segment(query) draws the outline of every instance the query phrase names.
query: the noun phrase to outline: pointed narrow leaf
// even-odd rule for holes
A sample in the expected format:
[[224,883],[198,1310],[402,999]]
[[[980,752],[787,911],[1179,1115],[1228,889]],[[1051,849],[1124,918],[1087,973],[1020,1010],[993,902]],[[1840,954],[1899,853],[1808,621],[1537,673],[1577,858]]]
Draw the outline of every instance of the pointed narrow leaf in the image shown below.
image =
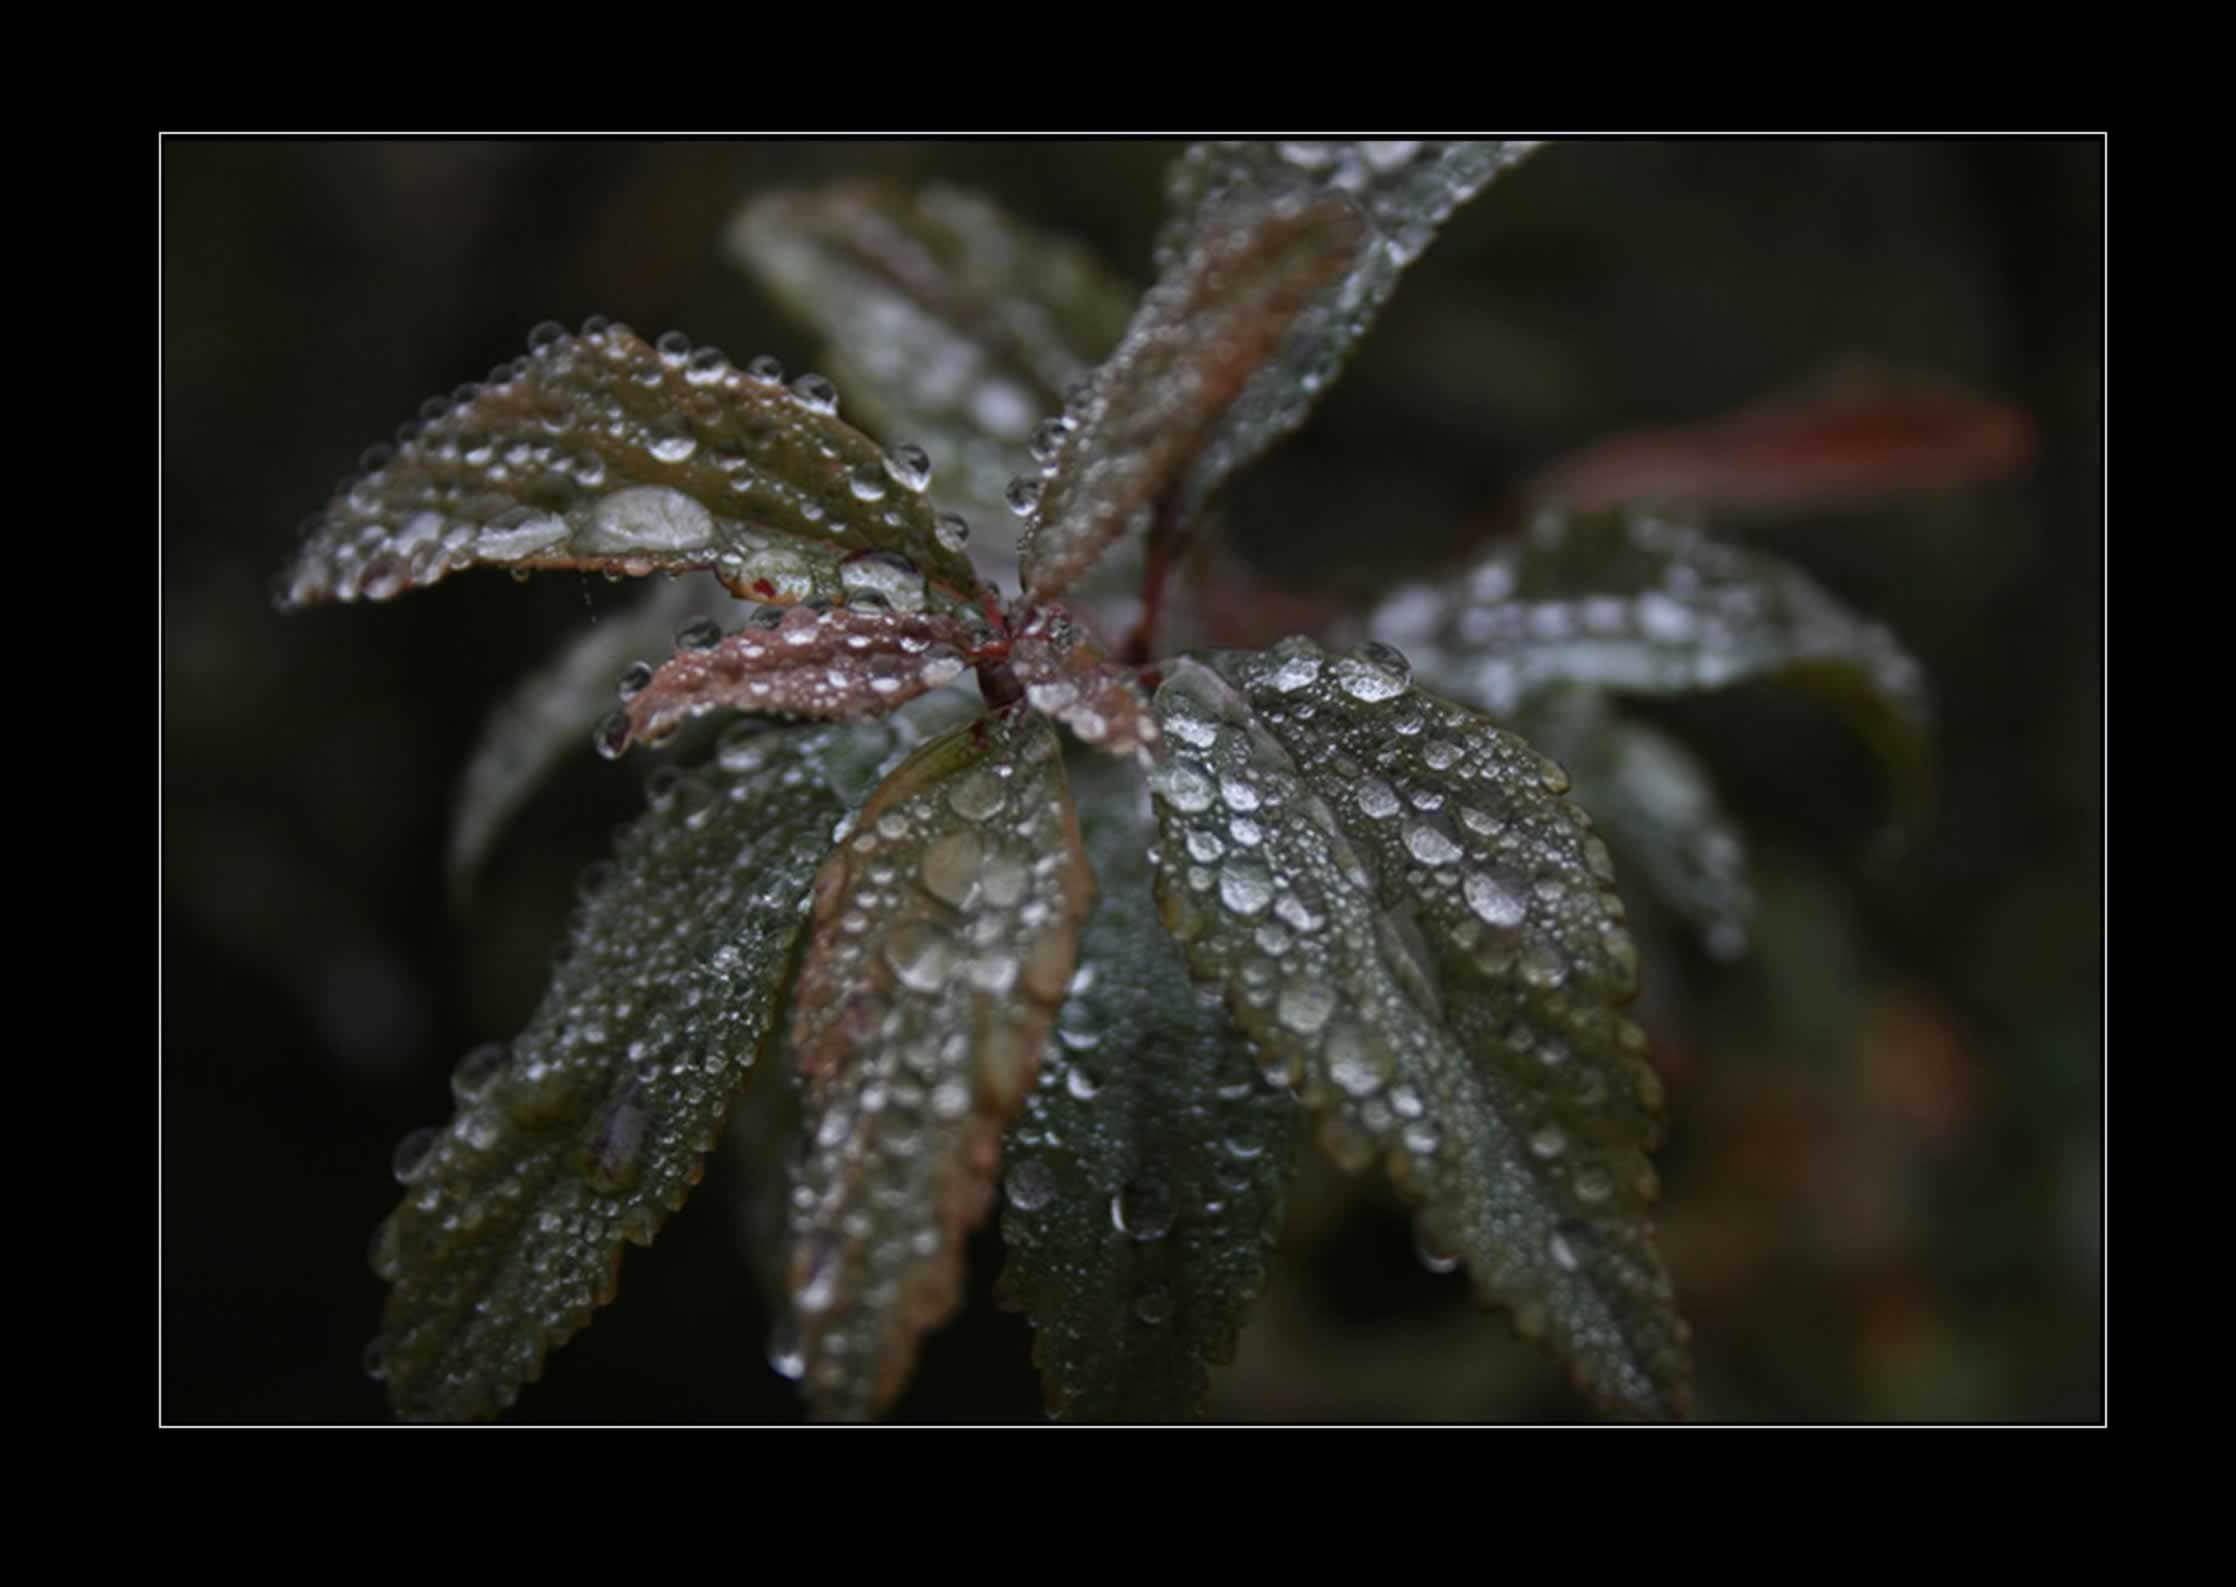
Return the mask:
[[627,699],[611,738],[600,736],[599,749],[616,755],[633,742],[658,742],[688,720],[716,709],[733,708],[761,715],[831,719],[881,715],[910,699],[954,681],[966,670],[965,652],[980,643],[986,625],[939,613],[902,613],[878,606],[760,608],[744,629],[723,637],[710,627],[703,635],[712,643],[683,647]]
[[1807,391],[1696,425],[1627,431],[1558,459],[1523,487],[1522,498],[1534,506],[1581,513],[1639,503],[1733,510],[1789,507],[1896,491],[1943,490],[2005,475],[2024,465],[2034,446],[2033,426],[2023,411],[1957,391],[1879,377],[1843,378],[1829,390]]
[[1031,705],[1063,722],[1082,741],[1113,755],[1134,755],[1146,762],[1160,731],[1131,670],[1114,664],[1089,632],[1058,605],[1037,607],[1028,625],[1013,641],[1009,662]]
[[962,596],[976,588],[970,564],[943,541],[912,459],[892,458],[838,417],[836,394],[816,376],[787,387],[672,334],[654,347],[622,326],[592,320],[578,337],[547,324],[530,338],[531,352],[426,408],[391,446],[368,453],[365,473],[342,482],[282,584],[282,604],[391,597],[473,566],[593,569],[628,575],[709,568],[740,596],[785,603],[844,592],[837,565],[850,551],[895,551]]
[[795,995],[790,1052],[808,1082],[805,1112],[811,1143],[793,1214],[792,1278],[806,1387],[822,1415],[864,1417],[888,1404],[907,1378],[921,1333],[946,1318],[960,1295],[964,1238],[989,1209],[1003,1129],[1024,1103],[1074,967],[1077,926],[1093,894],[1054,731],[1046,719],[1022,707],[982,719],[920,749],[875,792],[815,882],[812,938]]
[[448,865],[453,887],[465,887],[514,813],[567,756],[588,752],[594,725],[614,707],[617,683],[631,664],[668,653],[679,630],[720,610],[735,610],[735,600],[709,579],[649,580],[636,604],[572,635],[548,664],[522,681],[490,715],[463,778],[450,835]]
[[1383,646],[1338,659],[1298,639],[1267,652],[1176,663],[1155,699],[1171,759],[1153,775],[1162,833],[1160,903],[1195,972],[1224,986],[1231,1010],[1267,1056],[1283,1061],[1324,1120],[1323,1139],[1347,1167],[1383,1157],[1400,1186],[1423,1199],[1423,1243],[1464,1260],[1484,1293],[1511,1308],[1523,1332],[1547,1335],[1585,1389],[1606,1406],[1631,1415],[1682,1415],[1687,1393],[1686,1334],[1644,1216],[1659,1090],[1638,1028],[1614,1010],[1633,993],[1635,964],[1606,854],[1582,813],[1559,797],[1567,782],[1556,766],[1476,714],[1411,689],[1402,660]]
[[1559,762],[1571,778],[1570,798],[1591,816],[1628,873],[1642,876],[1657,894],[1696,930],[1707,952],[1722,960],[1744,953],[1752,930],[1754,903],[1743,837],[1721,804],[1705,769],[1683,745],[1643,723],[1620,716],[1604,695],[1590,689],[1549,690],[1527,706],[1517,724],[1532,743]]
[[1004,1304],[1029,1314],[1051,1415],[1077,1421],[1166,1422],[1204,1414],[1209,1364],[1231,1361],[1243,1313],[1262,1287],[1268,1246],[1277,1232],[1296,1138],[1296,1103],[1284,1084],[1263,1075],[1248,1042],[1215,997],[1207,1004],[1157,920],[1148,855],[1157,835],[1137,773],[1099,760],[1077,767],[1082,829],[1101,892],[1080,938],[1080,965],[1026,1113],[1008,1137],[1003,1234],[1008,1254],[998,1293]]
[[1710,690],[1758,680],[1774,680],[1824,698],[1846,715],[1885,762],[1897,781],[1903,816],[1913,817],[1923,801],[1928,774],[1930,709],[1923,671],[1888,629],[1851,612],[1805,573],[1766,553],[1717,542],[1686,523],[1649,514],[1541,519],[1525,541],[1503,547],[1446,590],[1417,585],[1398,590],[1369,620],[1369,630],[1404,647],[1426,680],[1499,716],[1509,716],[1539,691],[1567,683],[1656,696]]
[[1350,270],[1367,238],[1358,210],[1340,197],[1286,195],[1241,199],[1218,206],[1186,249],[1176,253],[1142,303],[1122,341],[1071,416],[1036,502],[1022,498],[1030,514],[1020,549],[1027,592],[1044,598],[1062,591],[1122,535],[1142,535],[1215,430],[1219,418],[1274,355],[1318,291]]
[[812,879],[847,802],[832,788],[833,769],[880,753],[891,737],[882,727],[769,734],[730,744],[701,772],[655,777],[651,809],[620,836],[613,863],[585,881],[586,902],[549,992],[517,1041],[470,1054],[452,1081],[460,1104],[449,1127],[411,1137],[397,1155],[406,1199],[381,1231],[375,1263],[392,1285],[379,1352],[393,1406],[409,1419],[473,1419],[500,1412],[539,1371],[547,1350],[571,1337],[614,1292],[624,1240],[645,1245],[699,1177],[702,1154],[716,1141],[730,1096],[747,1076],[768,1034]]
[[1009,480],[1034,467],[1029,446],[1038,423],[1061,412],[1064,392],[1106,356],[1123,332],[1136,295],[1080,246],[1018,223],[983,198],[937,186],[915,194],[859,182],[816,192],[770,193],[747,204],[730,227],[730,250],[792,310],[829,340],[833,373],[843,373],[849,398],[884,439],[921,445],[934,463],[935,494],[996,530],[1008,521],[1002,498]]
[[1371,226],[1371,238],[1339,279],[1324,289],[1295,325],[1277,357],[1260,369],[1203,446],[1190,471],[1184,503],[1191,512],[1233,474],[1302,422],[1387,300],[1403,270],[1420,254],[1455,209],[1538,146],[1533,142],[1199,142],[1171,170],[1166,185],[1173,216],[1158,244],[1158,266],[1165,271],[1198,246],[1207,229],[1221,226],[1220,209],[1240,198],[1304,192],[1346,195],[1357,203]]

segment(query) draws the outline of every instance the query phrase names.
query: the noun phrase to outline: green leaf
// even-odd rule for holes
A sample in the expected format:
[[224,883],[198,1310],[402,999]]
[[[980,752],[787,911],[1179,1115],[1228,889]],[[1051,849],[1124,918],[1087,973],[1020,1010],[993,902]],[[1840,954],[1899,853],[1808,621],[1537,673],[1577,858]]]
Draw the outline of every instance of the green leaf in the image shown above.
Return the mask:
[[672,333],[654,347],[621,325],[592,320],[579,338],[547,324],[530,337],[531,353],[492,371],[488,381],[431,401],[392,447],[377,448],[306,528],[306,543],[282,585],[281,603],[389,598],[471,566],[592,569],[628,575],[710,568],[739,596],[786,603],[846,593],[839,569],[850,552],[898,552],[961,598],[976,590],[971,565],[941,537],[919,458],[886,453],[838,417],[836,392],[817,376],[787,386]]
[[1405,648],[1425,679],[1503,718],[1544,689],[1576,683],[1627,693],[1669,695],[1769,680],[1821,697],[1847,716],[1888,767],[1896,782],[1901,819],[1914,820],[1928,791],[1930,709],[1922,669],[1887,628],[1855,615],[1803,572],[1766,553],[1721,543],[1683,522],[1643,513],[1541,518],[1525,540],[1502,547],[1447,589],[1415,585],[1398,590],[1369,619],[1369,631]]
[[585,902],[547,996],[518,1040],[469,1055],[453,1078],[459,1107],[448,1128],[411,1137],[397,1156],[406,1198],[379,1235],[375,1265],[392,1284],[379,1350],[392,1404],[406,1418],[453,1420],[493,1416],[538,1376],[545,1353],[580,1329],[614,1293],[624,1240],[648,1245],[668,1212],[681,1205],[767,1037],[814,873],[850,800],[832,782],[893,742],[881,728],[815,730],[735,738],[700,772],[655,775],[650,809],[620,835],[613,862],[585,880]]
[[1643,1034],[1615,1009],[1634,992],[1635,962],[1606,854],[1555,765],[1476,714],[1413,689],[1402,657],[1380,645],[1337,659],[1294,639],[1270,651],[1175,663],[1155,699],[1171,758],[1153,777],[1161,830],[1160,903],[1196,974],[1221,984],[1237,1020],[1325,1116],[1321,1138],[1340,1162],[1356,1170],[1382,1155],[1400,1187],[1423,1199],[1423,1246],[1464,1259],[1483,1293],[1511,1308],[1523,1332],[1548,1336],[1587,1393],[1627,1415],[1681,1415],[1686,1402],[1686,1337],[1645,1216],[1660,1083],[1645,1060]]
[[1158,267],[1167,271],[1225,223],[1221,212],[1234,202],[1302,192],[1345,195],[1356,203],[1371,227],[1371,240],[1298,319],[1276,358],[1257,371],[1193,461],[1184,494],[1184,515],[1191,515],[1222,483],[1302,422],[1378,314],[1401,274],[1420,254],[1453,211],[1539,145],[1529,142],[1222,141],[1193,144],[1167,176],[1172,217],[1158,243]]
[[1619,714],[1605,695],[1591,689],[1565,688],[1542,692],[1525,709],[1516,723],[1532,743],[1559,762],[1571,777],[1570,797],[1589,814],[1626,869],[1641,874],[1658,895],[1695,929],[1710,955],[1727,961],[1745,953],[1755,909],[1743,836],[1721,803],[1704,766],[1679,743],[1655,729]]
[[998,531],[1009,521],[1003,497],[1009,480],[1034,468],[1029,444],[1039,423],[1063,410],[1063,393],[1107,355],[1123,331],[1136,294],[1081,246],[1019,223],[982,198],[938,186],[916,193],[859,182],[816,192],[779,192],[754,199],[735,218],[729,236],[731,252],[828,341],[830,365],[871,427],[885,437],[920,444],[933,460],[936,496]]
[[900,612],[879,603],[837,607],[759,607],[742,630],[725,636],[710,623],[661,667],[625,686],[625,704],[598,738],[601,752],[618,756],[632,741],[658,742],[691,718],[726,707],[763,715],[831,719],[883,715],[908,700],[957,680],[966,669],[966,651],[975,648],[989,632],[982,619],[931,612]]
[[565,758],[589,749],[594,726],[614,705],[617,684],[632,663],[664,654],[674,646],[678,632],[695,620],[710,620],[717,610],[734,610],[734,600],[710,580],[649,580],[636,603],[571,636],[544,666],[521,682],[489,716],[462,781],[450,835],[448,866],[453,888],[464,889],[511,817]]
[[1263,1286],[1266,1251],[1278,1231],[1296,1135],[1296,1104],[1284,1084],[1262,1075],[1248,1042],[1215,998],[1206,1004],[1157,919],[1148,854],[1156,834],[1137,775],[1098,758],[1076,767],[1083,834],[1101,892],[1080,938],[1080,965],[1025,1115],[1009,1133],[1003,1235],[1009,1254],[997,1294],[1005,1305],[1029,1314],[1051,1415],[1077,1421],[1164,1422],[1203,1415],[1208,1388],[1206,1364],[1231,1361],[1243,1313]]
[[946,1318],[959,1297],[965,1236],[989,1210],[1003,1130],[1028,1094],[1075,963],[1077,926],[1093,894],[1052,726],[1022,707],[979,720],[921,748],[872,795],[815,882],[812,941],[797,986],[789,1045],[807,1085],[805,1109],[811,1144],[793,1206],[792,1282],[807,1391],[822,1416],[863,1418],[888,1404],[908,1377],[921,1333]]
[[1213,434],[1222,415],[1277,351],[1318,291],[1352,267],[1367,239],[1357,208],[1338,197],[1285,195],[1245,197],[1215,206],[1185,249],[1176,250],[1142,303],[1120,344],[1072,411],[1046,470],[1046,484],[1016,500],[1030,514],[1019,552],[1026,590],[1043,599],[1062,591],[1121,536],[1143,536]]

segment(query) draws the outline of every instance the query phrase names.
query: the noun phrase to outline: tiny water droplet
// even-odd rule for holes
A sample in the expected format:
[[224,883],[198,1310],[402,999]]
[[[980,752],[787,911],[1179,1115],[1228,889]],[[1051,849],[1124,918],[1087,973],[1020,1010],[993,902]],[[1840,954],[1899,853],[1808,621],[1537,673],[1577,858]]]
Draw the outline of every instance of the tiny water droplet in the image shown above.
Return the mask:
[[407,1134],[397,1145],[392,1156],[392,1172],[398,1183],[410,1184],[425,1170],[439,1132],[434,1127],[422,1127]]
[[678,650],[702,650],[714,648],[720,643],[722,636],[720,625],[714,619],[702,617],[694,620],[677,631],[674,637]]

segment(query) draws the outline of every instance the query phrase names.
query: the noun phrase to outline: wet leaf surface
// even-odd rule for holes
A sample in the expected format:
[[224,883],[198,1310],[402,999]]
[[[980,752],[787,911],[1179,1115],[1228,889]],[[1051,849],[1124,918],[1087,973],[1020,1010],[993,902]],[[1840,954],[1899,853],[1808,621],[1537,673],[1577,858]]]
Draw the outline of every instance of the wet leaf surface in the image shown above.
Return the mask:
[[1010,480],[1035,468],[1031,447],[1037,427],[1062,411],[1064,392],[1110,353],[1124,329],[1137,294],[1078,245],[1019,222],[983,198],[940,186],[913,193],[858,182],[815,192],[778,192],[753,199],[731,224],[730,250],[830,345],[829,365],[870,427],[888,441],[919,444],[932,460],[935,498],[959,510],[978,533],[979,556],[1001,559],[1013,537],[1003,495]]
[[327,600],[386,599],[470,567],[593,569],[627,576],[710,568],[741,597],[783,603],[845,595],[839,569],[849,553],[882,549],[906,557],[925,575],[966,599],[976,586],[969,563],[943,541],[913,458],[887,453],[837,416],[837,392],[818,376],[788,384],[672,333],[649,345],[625,326],[592,320],[578,337],[550,324],[530,335],[530,352],[444,399],[432,399],[392,446],[376,447],[306,528],[305,544],[279,590],[285,607]]
[[1355,204],[1368,223],[1370,237],[1338,279],[1326,284],[1290,330],[1278,356],[1253,373],[1245,390],[1221,418],[1190,467],[1183,507],[1191,515],[1225,480],[1302,422],[1392,293],[1401,273],[1420,255],[1455,209],[1538,146],[1531,142],[1217,141],[1194,144],[1173,167],[1166,186],[1173,217],[1158,243],[1159,270],[1168,270],[1222,224],[1221,210],[1236,201],[1299,194],[1340,196]]
[[1614,851],[1626,875],[1643,879],[1696,933],[1711,956],[1728,961],[1745,953],[1752,931],[1755,906],[1742,833],[1723,806],[1705,769],[1683,745],[1653,727],[1622,716],[1604,695],[1581,688],[1549,690],[1532,700],[1517,724],[1532,743],[1559,762],[1571,777],[1570,798],[1587,812]]
[[374,1263],[393,1286],[378,1350],[393,1406],[408,1419],[461,1420],[495,1415],[538,1375],[546,1352],[578,1331],[614,1293],[624,1241],[646,1244],[699,1178],[702,1154],[718,1139],[726,1107],[766,1044],[812,881],[863,762],[874,768],[893,740],[882,728],[804,730],[728,741],[709,767],[654,777],[650,809],[619,836],[614,859],[584,879],[584,904],[548,993],[518,1040],[470,1053],[453,1078],[459,1107],[448,1127],[409,1138],[397,1155],[406,1199],[380,1232]]
[[1432,684],[1503,718],[1542,691],[1565,683],[1645,695],[1681,694],[1768,680],[1820,697],[1846,716],[1880,756],[1896,781],[1900,817],[1914,822],[1928,792],[1930,707],[1922,669],[1886,627],[1856,615],[1802,571],[1766,553],[1715,541],[1685,521],[1648,514],[1603,514],[1571,519],[1550,516],[1446,586],[1413,585],[1396,591],[1369,620],[1369,630],[1404,648]]
[[1337,658],[1295,639],[1271,650],[1176,663],[1155,699],[1171,758],[1152,775],[1161,832],[1160,904],[1194,971],[1222,987],[1235,1017],[1323,1116],[1322,1143],[1350,1169],[1383,1159],[1400,1188],[1420,1198],[1423,1247],[1465,1262],[1483,1292],[1509,1308],[1523,1332],[1546,1337],[1590,1395],[1620,1414],[1682,1415],[1688,1397],[1686,1337],[1645,1216],[1660,1090],[1639,1029],[1616,1010],[1635,990],[1635,963],[1608,857],[1555,765],[1477,714],[1413,689],[1405,659],[1382,645]]
[[966,653],[983,639],[986,625],[939,613],[902,613],[880,606],[759,608],[739,631],[724,635],[710,623],[626,696],[612,739],[600,738],[600,750],[616,754],[634,742],[656,743],[693,718],[724,707],[769,716],[830,720],[881,715],[930,690],[952,683],[966,671]]
[[1342,198],[1284,193],[1270,198],[1246,196],[1218,205],[1186,247],[1174,251],[1117,348],[1066,416],[1044,469],[1045,483],[1027,480],[1011,504],[1028,518],[1019,556],[1027,593],[1044,598],[1059,593],[1120,538],[1148,535],[1161,502],[1177,487],[1228,408],[1275,353],[1319,290],[1344,274],[1366,243],[1365,226],[1354,206]]
[[1046,718],[1016,707],[967,725],[919,750],[876,790],[815,881],[812,936],[795,995],[790,1056],[805,1078],[809,1155],[793,1202],[791,1279],[805,1387],[821,1416],[859,1419],[887,1406],[908,1377],[922,1332],[947,1318],[960,1294],[965,1236],[990,1210],[1003,1130],[1024,1104],[1074,968],[1078,927],[1093,890],[1066,786],[1059,739]]
[[1081,825],[1100,891],[1081,936],[1079,968],[1060,1013],[1039,1082],[1007,1140],[1003,1234],[1009,1252],[998,1293],[1005,1304],[1029,1315],[1051,1415],[1078,1421],[1167,1422],[1204,1414],[1209,1364],[1230,1361],[1247,1305],[1261,1289],[1294,1153],[1297,1108],[1284,1083],[1266,1076],[1216,995],[1191,985],[1185,962],[1157,921],[1149,853],[1157,834],[1137,773],[1096,759],[1076,767]]
[[1014,640],[1009,662],[1031,705],[1062,722],[1081,741],[1112,755],[1133,755],[1148,762],[1160,732],[1132,670],[1115,665],[1092,635],[1058,606],[1041,607]]

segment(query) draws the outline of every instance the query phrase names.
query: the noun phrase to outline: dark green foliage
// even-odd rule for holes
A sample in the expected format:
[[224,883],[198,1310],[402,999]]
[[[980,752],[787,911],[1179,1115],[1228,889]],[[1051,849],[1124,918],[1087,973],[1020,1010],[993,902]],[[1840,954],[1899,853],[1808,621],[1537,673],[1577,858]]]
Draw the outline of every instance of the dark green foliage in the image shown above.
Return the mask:
[[[1027,1314],[1053,1415],[1148,1421],[1202,1414],[1278,1235],[1302,1104],[1344,1168],[1381,1163],[1418,1208],[1420,1244],[1557,1353],[1596,1404],[1622,1417],[1686,1414],[1689,1336],[1648,1222],[1661,1087],[1626,1005],[1639,969],[1605,832],[1720,950],[1742,941],[1749,903],[1741,853],[1697,767],[1606,699],[1774,678],[1837,697],[1906,776],[1923,767],[1922,681],[1885,631],[1849,616],[1803,575],[1650,514],[1547,520],[1446,589],[1401,591],[1347,655],[1307,640],[1152,661],[1164,581],[1224,482],[1298,425],[1435,229],[1525,145],[1370,144],[1200,145],[1175,167],[1157,280],[1125,322],[1104,270],[964,195],[855,189],[756,200],[735,230],[739,253],[828,337],[884,446],[841,417],[831,384],[603,323],[535,334],[529,355],[430,412],[315,520],[282,599],[384,598],[474,565],[716,576],[746,607],[654,594],[618,632],[554,666],[498,724],[460,811],[461,871],[573,733],[609,707],[585,679],[639,650],[596,741],[611,756],[713,710],[750,711],[699,772],[665,773],[587,901],[545,1005],[503,1060],[469,1059],[453,1125],[405,1154],[406,1198],[375,1251],[392,1293],[379,1357],[399,1414],[453,1419],[495,1414],[612,1292],[623,1242],[647,1242],[694,1181],[734,1094],[772,1052],[798,1097],[797,1168],[756,1246],[790,1298],[779,1358],[825,1417],[881,1412],[961,1293],[965,1241],[1005,1187],[1003,1301]],[[962,523],[1006,469],[1005,505],[1027,520],[1014,565]],[[1127,631],[1112,632],[1090,577],[1147,562]],[[769,719],[884,717],[861,727],[774,727]],[[763,1150],[793,1098],[751,1113]],[[678,621],[674,660],[645,641]],[[1571,774],[1512,729],[1540,730]]]

